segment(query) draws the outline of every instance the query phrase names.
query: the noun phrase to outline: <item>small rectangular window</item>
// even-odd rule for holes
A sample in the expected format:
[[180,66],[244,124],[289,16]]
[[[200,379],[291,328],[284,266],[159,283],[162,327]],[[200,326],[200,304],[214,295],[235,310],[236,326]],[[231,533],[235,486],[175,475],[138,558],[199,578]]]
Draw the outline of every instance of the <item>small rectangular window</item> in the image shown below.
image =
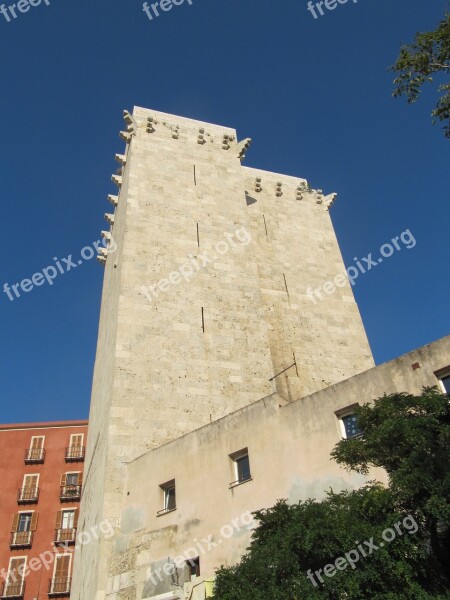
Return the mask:
[[446,394],[450,395],[450,366],[448,366],[435,372],[434,374],[438,380],[441,391]]
[[450,373],[446,374],[447,375],[442,376],[440,380],[443,390],[445,393],[450,395]]
[[355,414],[350,414],[342,417],[343,426],[344,424],[345,437],[348,438],[354,437],[363,433],[359,426],[357,418]]
[[199,577],[200,575],[200,561],[199,557],[195,557],[197,558],[189,559],[186,563],[188,569],[189,579],[191,579],[194,577]]
[[25,451],[25,464],[40,463],[44,462],[45,456],[45,451],[44,446],[45,436],[32,436],[29,449]]
[[80,433],[81,434],[71,434],[69,446],[66,449],[66,454],[65,456],[66,462],[73,462],[82,461],[84,458],[84,450],[85,450],[83,445],[84,441],[84,434]]
[[232,487],[241,483],[251,480],[251,473],[250,466],[248,449],[246,448],[241,450],[230,455],[230,457],[233,463],[234,478],[235,480],[229,485]]
[[28,513],[19,513],[19,516],[17,530],[19,532],[27,532],[31,530],[32,513]]
[[157,513],[158,515],[175,510],[176,510],[176,492],[175,479],[159,486],[162,492],[163,508]]
[[339,426],[341,435],[343,439],[348,439],[359,436],[363,434],[363,430],[359,426],[357,418],[355,414],[355,409],[360,405],[354,404],[343,409],[336,411],[335,414],[339,422]]

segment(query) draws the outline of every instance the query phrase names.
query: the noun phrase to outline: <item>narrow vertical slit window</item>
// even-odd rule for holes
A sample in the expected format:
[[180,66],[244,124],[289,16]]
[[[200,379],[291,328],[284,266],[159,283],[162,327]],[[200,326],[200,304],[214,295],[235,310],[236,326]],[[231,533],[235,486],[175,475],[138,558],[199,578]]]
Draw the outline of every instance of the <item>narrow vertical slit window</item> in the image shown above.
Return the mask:
[[287,295],[289,298],[289,294],[286,278],[284,272],[283,274],[284,282]]
[[268,234],[267,226],[266,222],[265,215],[263,214],[264,225],[265,227],[266,237]]

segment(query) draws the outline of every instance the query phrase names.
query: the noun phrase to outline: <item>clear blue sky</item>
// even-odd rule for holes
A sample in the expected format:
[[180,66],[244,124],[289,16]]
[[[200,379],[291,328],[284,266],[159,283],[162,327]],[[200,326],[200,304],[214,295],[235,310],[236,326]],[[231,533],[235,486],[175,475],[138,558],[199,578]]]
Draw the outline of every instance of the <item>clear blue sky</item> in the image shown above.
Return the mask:
[[[331,213],[346,264],[373,251],[409,227],[417,242],[415,248],[398,252],[360,279],[354,289],[377,363],[382,362],[450,333],[449,300],[449,144],[438,126],[432,127],[429,115],[436,96],[428,93],[416,107],[391,98],[392,75],[385,70],[396,58],[400,43],[410,41],[416,31],[434,28],[447,6],[443,0],[361,0],[343,5],[315,20],[306,9],[306,0],[192,0],[150,22],[138,0],[51,0],[8,23],[0,14],[1,154],[0,288],[27,278],[59,258],[75,254],[98,238],[107,209],[106,194],[115,191],[109,179],[117,166],[112,157],[124,148],[119,136],[122,109],[138,105],[237,128],[240,136],[254,138],[245,165],[307,178],[313,187],[340,194]],[[93,259],[12,302],[0,291],[0,346],[2,422],[86,418],[88,413],[103,270]]]

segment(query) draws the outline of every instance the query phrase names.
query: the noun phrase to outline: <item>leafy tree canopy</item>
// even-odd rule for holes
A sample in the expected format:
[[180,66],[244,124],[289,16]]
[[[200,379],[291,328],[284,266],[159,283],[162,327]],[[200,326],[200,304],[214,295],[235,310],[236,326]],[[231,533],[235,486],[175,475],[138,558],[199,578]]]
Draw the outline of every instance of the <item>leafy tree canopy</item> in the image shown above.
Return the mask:
[[[394,81],[395,88],[393,93],[393,97],[406,96],[408,103],[414,103],[418,98],[425,82],[433,82],[435,74],[442,74],[446,77],[450,77],[450,14],[447,13],[434,31],[422,33],[417,33],[412,44],[402,46],[397,61],[390,69],[398,74]],[[437,87],[440,94],[436,107],[432,112],[433,124],[438,120],[444,123],[444,136],[450,139],[450,83],[444,82]]]
[[[237,566],[220,569],[217,574],[214,600],[355,600],[360,599],[383,600],[426,600],[450,597],[445,595],[445,586],[441,586],[439,576],[424,543],[424,532],[416,522],[410,519],[405,522],[410,529],[402,527],[406,514],[400,512],[390,491],[378,485],[370,485],[355,492],[329,493],[323,502],[309,500],[291,506],[280,500],[273,508],[256,512],[255,517],[259,524],[254,533],[249,551]],[[335,564],[336,559],[345,559],[346,553],[355,559],[342,570],[334,569],[334,575],[327,577],[323,571],[326,566]],[[383,532],[396,524],[404,531],[389,543],[383,541]],[[367,553],[365,558],[358,545]]]
[[[450,585],[448,575],[450,476],[450,417],[449,398],[433,388],[426,388],[420,396],[400,393],[382,397],[372,404],[366,404],[354,410],[364,435],[338,442],[331,456],[346,468],[366,474],[371,467],[382,467],[388,472],[390,487],[386,489],[376,482],[355,491],[336,494],[330,491],[324,501],[309,500],[292,506],[281,500],[272,508],[254,513],[259,525],[254,531],[250,548],[239,564],[218,570],[214,600],[345,600],[407,600],[450,599]],[[329,577],[324,572],[326,565],[338,565],[337,560],[352,551],[358,552],[359,560],[341,569],[328,569]],[[385,540],[388,529],[398,532],[391,541]],[[361,548],[368,553],[364,558]],[[403,531],[401,535],[395,525]]]

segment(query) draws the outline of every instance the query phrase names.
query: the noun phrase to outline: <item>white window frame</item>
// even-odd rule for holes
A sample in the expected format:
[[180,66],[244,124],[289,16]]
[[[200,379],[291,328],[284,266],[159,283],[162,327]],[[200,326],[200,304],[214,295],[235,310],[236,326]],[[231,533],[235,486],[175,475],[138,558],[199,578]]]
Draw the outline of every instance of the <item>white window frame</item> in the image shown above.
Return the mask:
[[25,485],[26,478],[29,477],[37,477],[36,488],[40,487],[39,486],[40,477],[40,473],[25,473],[23,477],[22,488],[23,490],[26,486]]
[[38,473],[26,473],[23,477],[22,486],[20,490],[20,501],[25,503],[29,503],[26,501],[29,500],[30,505],[31,504],[37,501],[33,498],[32,500],[28,499],[23,498],[23,492],[26,488],[25,483],[27,477],[37,477],[36,488],[36,499],[37,497],[39,488],[40,474]]
[[[157,512],[157,517],[167,513],[175,511],[177,508],[177,492],[176,479],[174,478],[164,483],[159,485],[160,493],[160,499],[162,495],[162,504],[163,508]],[[169,508],[168,505],[169,496],[167,492],[170,488],[175,490],[175,505],[173,508]]]
[[32,450],[33,448],[33,440],[36,439],[41,439],[43,440],[42,445],[42,449],[46,448],[45,447],[45,435],[40,435],[36,436],[32,436],[30,441],[30,445],[29,449]]
[[[16,513],[20,515],[23,514],[29,514],[34,515],[32,514],[37,511],[32,510],[25,510],[23,511],[19,511]],[[19,515],[18,524],[17,526],[19,527],[20,517]],[[30,528],[31,526],[31,519],[30,521]],[[31,528],[30,530],[27,531],[31,531]],[[18,532],[17,530],[16,534]],[[18,558],[20,558],[19,556]]]
[[[7,578],[5,582],[5,593],[8,589],[8,585],[9,577],[11,569],[11,563],[13,560],[24,559],[24,568],[23,570],[24,574],[22,577],[22,581],[21,590],[19,591],[23,592],[23,590],[25,582],[25,572],[27,568],[27,562],[28,556],[26,555],[24,556],[11,556],[9,560]],[[34,512],[32,511],[21,511],[24,512]],[[14,581],[13,584],[14,586]]]
[[71,448],[76,447],[78,446],[74,446],[73,441],[74,438],[77,437],[81,436],[81,448],[84,444],[84,433],[79,432],[81,433],[71,434],[70,436],[70,440],[69,447]]
[[75,527],[73,524],[72,527],[67,528],[63,527],[63,513],[70,512],[74,513],[73,514],[73,521],[75,521],[75,516],[77,508],[65,508],[65,507],[60,509],[61,511],[61,530],[70,529],[75,529]]
[[338,422],[339,434],[342,439],[351,439],[357,436],[348,437],[346,432],[344,423],[343,418],[354,414],[356,409],[360,405],[356,403],[349,406],[339,410],[335,412]]
[[[66,478],[66,487],[75,486],[79,485],[78,484],[78,475],[83,472],[79,471],[68,471],[70,472],[65,472]],[[71,484],[67,483],[67,476],[70,475],[77,475],[77,483],[73,484]]]
[[447,392],[444,386],[442,379],[450,376],[450,366],[442,369],[434,373],[439,383],[439,387],[442,393],[446,395]]
[[[55,556],[53,569],[52,580],[52,589],[53,587],[53,583],[56,577],[56,570],[57,562],[60,557],[69,556],[69,566],[68,570],[67,577],[69,580],[71,578],[72,564],[72,559],[73,553],[69,552],[65,552],[67,553],[56,553]],[[50,593],[54,593],[52,590]]]
[[[248,447],[247,447],[228,455],[232,462],[232,473],[233,481],[230,485],[230,487],[234,487],[245,483],[253,479],[251,466],[250,461],[250,453]],[[239,472],[238,461],[244,457],[248,457],[250,477],[246,479],[239,480]]]

